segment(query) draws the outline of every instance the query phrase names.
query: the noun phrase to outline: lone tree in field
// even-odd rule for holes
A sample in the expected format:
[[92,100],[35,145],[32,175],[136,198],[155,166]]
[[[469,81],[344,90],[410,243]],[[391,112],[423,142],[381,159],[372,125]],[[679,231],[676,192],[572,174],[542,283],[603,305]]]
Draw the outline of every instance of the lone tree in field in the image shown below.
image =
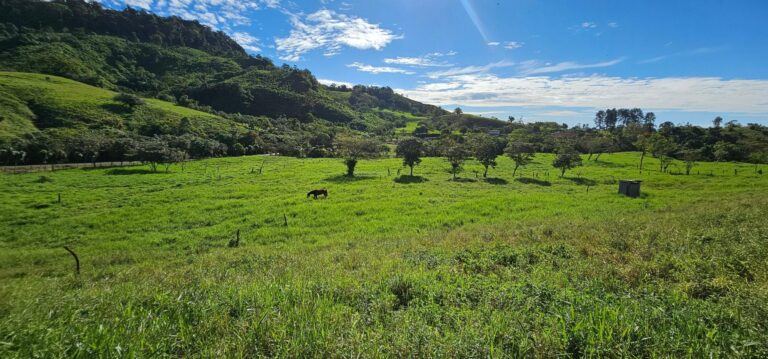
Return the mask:
[[387,149],[377,140],[349,134],[338,135],[335,141],[335,145],[337,153],[343,159],[347,169],[346,177],[354,177],[355,168],[359,160],[364,159],[376,158],[381,156]]
[[461,171],[463,163],[470,157],[470,153],[466,146],[466,145],[453,141],[452,141],[445,146],[444,154],[451,166],[452,178],[455,181],[457,173]]
[[413,176],[413,167],[417,165],[421,162],[421,158],[423,151],[423,146],[422,142],[418,139],[414,138],[409,138],[400,142],[397,147],[396,152],[397,156],[403,158],[403,162],[404,166],[410,167],[410,176]]
[[573,149],[563,149],[558,152],[552,164],[554,168],[559,168],[561,172],[561,176],[559,177],[564,177],[565,172],[570,169],[574,168],[578,166],[582,166],[582,161],[581,157],[578,152]]
[[660,171],[665,172],[673,160],[673,156],[677,150],[677,145],[670,139],[658,133],[656,133],[649,138],[649,150],[653,156],[659,159],[660,163]]
[[516,172],[519,167],[523,167],[531,162],[535,155],[535,148],[533,144],[525,142],[510,142],[505,149],[505,153],[513,160],[515,164],[513,172],[513,177],[515,176]]
[[135,95],[126,93],[119,93],[112,99],[123,104],[132,110],[136,107],[144,104],[146,102],[139,97]]
[[649,150],[651,146],[650,136],[645,135],[640,135],[634,143],[634,145],[637,149],[641,151],[641,155],[639,165],[639,170],[642,171],[643,167],[644,158]]
[[699,161],[701,158],[701,151],[697,149],[686,148],[680,152],[680,156],[685,164],[686,175],[690,174],[692,168],[696,165],[696,161]]
[[473,154],[476,160],[484,166],[483,178],[487,177],[488,169],[490,167],[494,168],[497,164],[496,159],[499,154],[499,147],[494,139],[490,135],[485,134],[481,134],[471,138],[473,150]]

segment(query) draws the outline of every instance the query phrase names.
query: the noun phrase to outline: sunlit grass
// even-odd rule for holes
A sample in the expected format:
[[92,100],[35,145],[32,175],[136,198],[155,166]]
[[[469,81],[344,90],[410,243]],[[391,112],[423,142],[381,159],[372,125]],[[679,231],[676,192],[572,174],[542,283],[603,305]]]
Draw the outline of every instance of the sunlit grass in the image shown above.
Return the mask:
[[[338,159],[301,159],[261,156],[205,160],[172,167],[170,173],[149,174],[141,167],[66,170],[59,172],[0,176],[0,246],[0,357],[99,355],[182,356],[451,356],[455,357],[517,355],[548,357],[577,353],[595,356],[766,356],[768,292],[766,288],[768,181],[747,164],[701,163],[690,176],[658,173],[658,163],[649,159],[642,174],[637,168],[638,153],[607,154],[559,177],[551,167],[552,155],[540,155],[514,179],[510,160],[502,159],[484,180],[480,166],[469,161],[459,181],[452,181],[446,160],[428,157],[413,173],[419,180],[397,180],[400,159],[360,161],[355,179],[343,178],[344,166]],[[641,199],[617,195],[617,179],[643,179]],[[82,275],[73,277],[73,262],[62,246],[69,245],[81,255]],[[306,199],[306,191],[325,187],[331,192],[327,199]],[[239,229],[242,243],[237,249],[226,246]]]

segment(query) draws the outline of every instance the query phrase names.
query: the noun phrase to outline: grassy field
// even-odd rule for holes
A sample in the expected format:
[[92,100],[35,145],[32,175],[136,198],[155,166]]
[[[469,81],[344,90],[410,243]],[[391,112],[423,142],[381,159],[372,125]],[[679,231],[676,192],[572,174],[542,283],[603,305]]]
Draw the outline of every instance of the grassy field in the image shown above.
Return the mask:
[[207,113],[198,111],[156,99],[145,99],[147,105],[134,112],[128,111],[121,105],[113,100],[115,92],[95,87],[61,77],[38,74],[13,72],[0,72],[0,139],[17,137],[27,133],[35,132],[44,127],[89,127],[93,128],[104,127],[125,128],[138,126],[145,121],[147,117],[160,118],[174,126],[184,117],[189,118],[194,126],[206,131],[218,129],[227,130],[236,123]]
[[[343,177],[344,166],[339,159],[302,159],[261,156],[204,160],[173,167],[170,173],[150,173],[143,167],[68,170],[51,173],[0,176],[0,357],[166,356],[171,357],[403,357],[591,356],[596,357],[768,357],[768,177],[755,174],[753,165],[702,163],[689,176],[659,173],[656,160],[647,160],[647,171],[638,172],[636,152],[605,155],[559,177],[551,165],[552,155],[537,155],[536,162],[512,178],[512,163],[506,158],[483,180],[479,165],[469,162],[459,181],[452,181],[445,159],[427,157],[411,177],[398,177],[399,159],[360,162],[355,180]],[[643,196],[634,199],[616,195],[618,178],[642,179]],[[75,277],[73,258],[61,248],[67,244],[81,256],[82,273]],[[331,192],[327,199],[306,199],[306,191],[324,186]],[[240,247],[227,246],[239,229]]]

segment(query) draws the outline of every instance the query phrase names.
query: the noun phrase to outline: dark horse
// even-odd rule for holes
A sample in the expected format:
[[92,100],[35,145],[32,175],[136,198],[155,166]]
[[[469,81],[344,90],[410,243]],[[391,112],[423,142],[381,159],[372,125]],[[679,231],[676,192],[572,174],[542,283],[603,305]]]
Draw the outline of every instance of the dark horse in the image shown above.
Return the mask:
[[328,195],[328,191],[325,189],[317,189],[309,192],[308,191],[307,198],[311,197],[309,196],[314,196],[315,199],[317,199],[319,195],[323,195],[326,199]]

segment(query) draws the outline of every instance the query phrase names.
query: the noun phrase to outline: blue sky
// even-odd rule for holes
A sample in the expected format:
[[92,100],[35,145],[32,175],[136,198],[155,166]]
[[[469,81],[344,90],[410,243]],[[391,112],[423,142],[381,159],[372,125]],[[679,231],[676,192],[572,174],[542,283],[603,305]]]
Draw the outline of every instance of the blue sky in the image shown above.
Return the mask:
[[656,113],[659,121],[708,125],[716,115],[743,123],[768,124],[768,6],[768,0],[589,1],[561,0],[354,0],[297,1],[275,0],[100,0],[107,6],[120,9],[127,5],[165,15],[176,15],[203,23],[232,35],[248,52],[272,58],[277,64],[286,63],[311,70],[322,82],[389,86],[411,98],[451,109],[459,105],[467,112],[502,118],[512,115],[525,121],[556,121],[571,124],[591,123],[596,110],[609,107],[639,107]]

